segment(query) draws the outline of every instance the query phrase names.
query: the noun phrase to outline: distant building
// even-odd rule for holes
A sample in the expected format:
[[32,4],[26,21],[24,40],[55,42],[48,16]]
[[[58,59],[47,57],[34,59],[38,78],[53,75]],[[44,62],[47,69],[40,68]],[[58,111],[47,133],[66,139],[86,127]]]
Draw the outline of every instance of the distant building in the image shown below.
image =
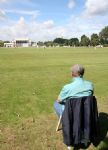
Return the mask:
[[6,48],[13,47],[28,47],[32,46],[31,40],[27,38],[22,39],[20,38],[18,39],[16,39],[11,42],[4,43],[4,47],[8,47]]
[[27,47],[31,46],[31,40],[27,38],[23,38],[25,39],[15,39],[14,42],[15,46],[18,47]]
[[7,48],[11,47],[15,47],[15,46],[14,42],[9,42],[11,43],[4,43],[4,47],[8,47]]
[[103,48],[103,45],[96,45],[96,48]]
[[31,46],[34,47],[39,47],[37,43],[38,42],[31,42]]

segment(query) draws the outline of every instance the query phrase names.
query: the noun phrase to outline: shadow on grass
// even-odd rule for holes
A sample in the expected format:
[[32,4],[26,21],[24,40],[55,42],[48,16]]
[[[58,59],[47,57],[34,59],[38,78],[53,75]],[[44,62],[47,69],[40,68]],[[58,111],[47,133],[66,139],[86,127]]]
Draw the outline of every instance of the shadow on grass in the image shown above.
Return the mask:
[[93,146],[97,146],[101,143],[99,142],[103,142],[103,146],[98,148],[100,149],[98,150],[108,150],[108,134],[107,136],[108,128],[108,114],[107,114],[103,112],[99,113],[99,134],[96,140],[93,144],[95,145]]

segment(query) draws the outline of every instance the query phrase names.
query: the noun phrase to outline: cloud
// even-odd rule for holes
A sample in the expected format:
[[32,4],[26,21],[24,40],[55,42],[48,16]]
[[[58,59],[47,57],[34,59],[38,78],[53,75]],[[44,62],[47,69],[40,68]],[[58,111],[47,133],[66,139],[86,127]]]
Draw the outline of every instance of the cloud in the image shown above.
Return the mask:
[[32,39],[33,40],[40,41],[45,40],[49,39],[48,40],[53,38],[53,36],[54,32],[53,34],[52,32],[54,25],[54,24],[53,20],[48,20],[43,22],[39,22],[35,21],[36,20],[30,22],[25,20],[24,17],[20,17],[20,19],[19,20],[15,22],[16,21],[8,23],[8,25],[2,26],[0,29],[0,39],[4,39],[7,40],[5,39],[11,40],[15,38],[23,38],[27,37]]
[[8,10],[5,9],[4,11],[7,13],[10,13],[22,15],[28,15],[33,17],[35,19],[38,15],[39,17],[40,12],[37,10],[33,11],[21,10],[14,9]]
[[85,14],[87,16],[91,16],[102,15],[108,13],[108,0],[97,0],[99,1],[95,0],[86,0],[85,7],[84,15]]
[[75,0],[69,0],[68,4],[68,8],[72,9],[75,5]]
[[16,10],[13,9],[11,10],[5,10],[5,12],[14,13],[21,14],[32,15],[36,14],[37,16],[39,13],[39,11],[28,11],[22,10],[18,10],[14,9]]
[[0,0],[0,5],[4,5],[8,3],[9,2],[14,1],[12,0]]
[[27,24],[24,19],[23,17],[19,17],[21,18],[12,26],[11,26],[10,30],[12,34],[11,36],[15,37],[19,36],[17,37],[24,37],[28,36],[28,28]]
[[0,0],[0,3],[4,3],[8,1],[9,0]]
[[45,21],[43,24],[44,27],[49,29],[54,27],[54,21],[52,20],[47,20],[49,21]]
[[[0,0],[0,3],[4,3],[11,2],[17,2],[19,0]],[[32,2],[34,0],[24,0],[22,1],[28,2]]]
[[[101,4],[104,3],[104,5],[102,7],[98,4],[96,4],[96,0],[86,0],[85,6],[85,10],[83,13],[86,13],[86,15],[91,16],[95,16],[95,18],[84,18],[81,12],[77,14],[75,14],[69,19],[68,17],[67,20],[64,24],[59,25],[54,22],[53,18],[47,19],[44,18],[43,21],[39,21],[40,20],[35,18],[39,15],[40,15],[40,12],[37,10],[33,11],[35,10],[29,11],[31,10],[20,10],[13,8],[15,9],[6,9],[0,10],[0,19],[7,17],[0,25],[0,39],[5,40],[11,40],[17,38],[25,38],[27,37],[34,41],[43,41],[52,40],[57,37],[71,38],[74,37],[81,37],[81,35],[85,34],[88,36],[89,36],[93,33],[99,33],[102,28],[106,25],[108,24],[107,18],[107,14],[105,17],[105,15],[101,17],[97,17],[98,15],[96,14],[101,14],[105,12],[106,12],[107,4],[106,6],[107,2],[106,0],[102,1]],[[73,1],[69,0],[70,4],[68,6],[69,8],[73,8],[75,5],[75,1]],[[18,16],[19,16],[19,18],[16,22],[16,20]],[[32,1],[30,0],[24,0],[27,1]],[[101,12],[99,8],[101,7],[101,8]],[[100,3],[101,0],[99,0],[99,3]],[[41,20],[42,20],[42,16],[41,15]],[[71,3],[72,1],[73,3],[73,4]],[[11,16],[13,16],[14,13],[14,17]],[[15,16],[16,16],[17,16],[16,19]],[[94,6],[95,4],[95,7],[92,6]]]
[[98,33],[105,25],[106,24],[107,26],[108,21],[104,21],[108,18],[106,17],[104,17],[100,19],[100,17],[90,18],[86,18],[82,16],[82,14],[80,15],[72,15],[70,19],[69,27],[71,30],[71,34],[73,31],[74,35],[76,33],[77,36],[84,34],[88,35],[89,37],[92,33],[96,33],[94,32]]
[[4,11],[2,10],[0,10],[0,20],[6,19],[5,18],[6,16]]
[[[90,36],[93,32],[96,33],[97,33],[104,27],[105,23],[103,20],[105,20],[107,19],[105,18],[102,20],[88,19],[83,18],[80,16],[73,15],[67,24],[57,26],[53,20],[48,20],[41,22],[34,20],[30,21],[29,19],[27,22],[23,16],[19,18],[19,21],[7,22],[7,25],[1,26],[0,29],[0,39],[7,40],[11,40],[17,38],[25,38],[27,37],[34,41],[43,41],[52,40],[57,37],[69,38],[76,37],[81,37],[81,35],[85,34],[88,36]],[[108,21],[106,22],[107,23],[108,23]]]
[[27,37],[34,41],[43,41],[52,40],[57,37],[62,37],[66,36],[66,30],[64,26],[55,26],[54,21],[52,20],[47,20],[42,22],[36,21],[35,20],[30,22],[25,20],[24,17],[20,17],[20,19],[16,22],[11,22],[4,26],[1,26],[0,31],[0,39],[7,40],[11,40],[17,38],[25,38]]

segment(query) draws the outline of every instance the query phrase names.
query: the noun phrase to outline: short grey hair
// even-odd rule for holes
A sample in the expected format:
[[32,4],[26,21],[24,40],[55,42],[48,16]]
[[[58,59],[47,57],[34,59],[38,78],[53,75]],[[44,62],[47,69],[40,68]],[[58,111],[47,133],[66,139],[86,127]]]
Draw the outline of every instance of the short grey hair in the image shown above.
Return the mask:
[[71,71],[74,73],[78,73],[80,77],[83,77],[85,70],[85,69],[82,65],[76,64],[71,67]]

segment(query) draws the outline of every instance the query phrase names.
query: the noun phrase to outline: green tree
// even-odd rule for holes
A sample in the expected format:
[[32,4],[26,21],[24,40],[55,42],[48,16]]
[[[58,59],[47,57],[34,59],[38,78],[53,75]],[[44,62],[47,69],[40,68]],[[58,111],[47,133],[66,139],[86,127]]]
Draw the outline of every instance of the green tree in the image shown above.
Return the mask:
[[93,33],[91,36],[91,45],[94,46],[98,45],[100,43],[99,40],[99,36],[97,34]]
[[90,40],[86,35],[82,35],[81,38],[80,45],[83,46],[89,46],[90,44]]
[[99,34],[101,44],[108,44],[108,26],[104,27],[106,28],[103,28]]
[[44,46],[44,43],[40,41],[36,44],[39,46]]
[[50,46],[54,46],[54,43],[51,41],[48,41],[44,42],[44,45],[48,47]]
[[10,43],[10,41],[6,41],[8,40],[4,41],[4,43]]
[[68,40],[63,38],[58,38],[54,39],[53,43],[59,44],[61,46],[68,45]]
[[67,39],[65,39],[64,44],[66,46],[70,45],[69,44],[69,40]]
[[79,39],[77,38],[71,38],[69,41],[69,45],[72,46],[79,46]]
[[0,47],[3,47],[4,45],[4,43],[1,39],[0,41]]

